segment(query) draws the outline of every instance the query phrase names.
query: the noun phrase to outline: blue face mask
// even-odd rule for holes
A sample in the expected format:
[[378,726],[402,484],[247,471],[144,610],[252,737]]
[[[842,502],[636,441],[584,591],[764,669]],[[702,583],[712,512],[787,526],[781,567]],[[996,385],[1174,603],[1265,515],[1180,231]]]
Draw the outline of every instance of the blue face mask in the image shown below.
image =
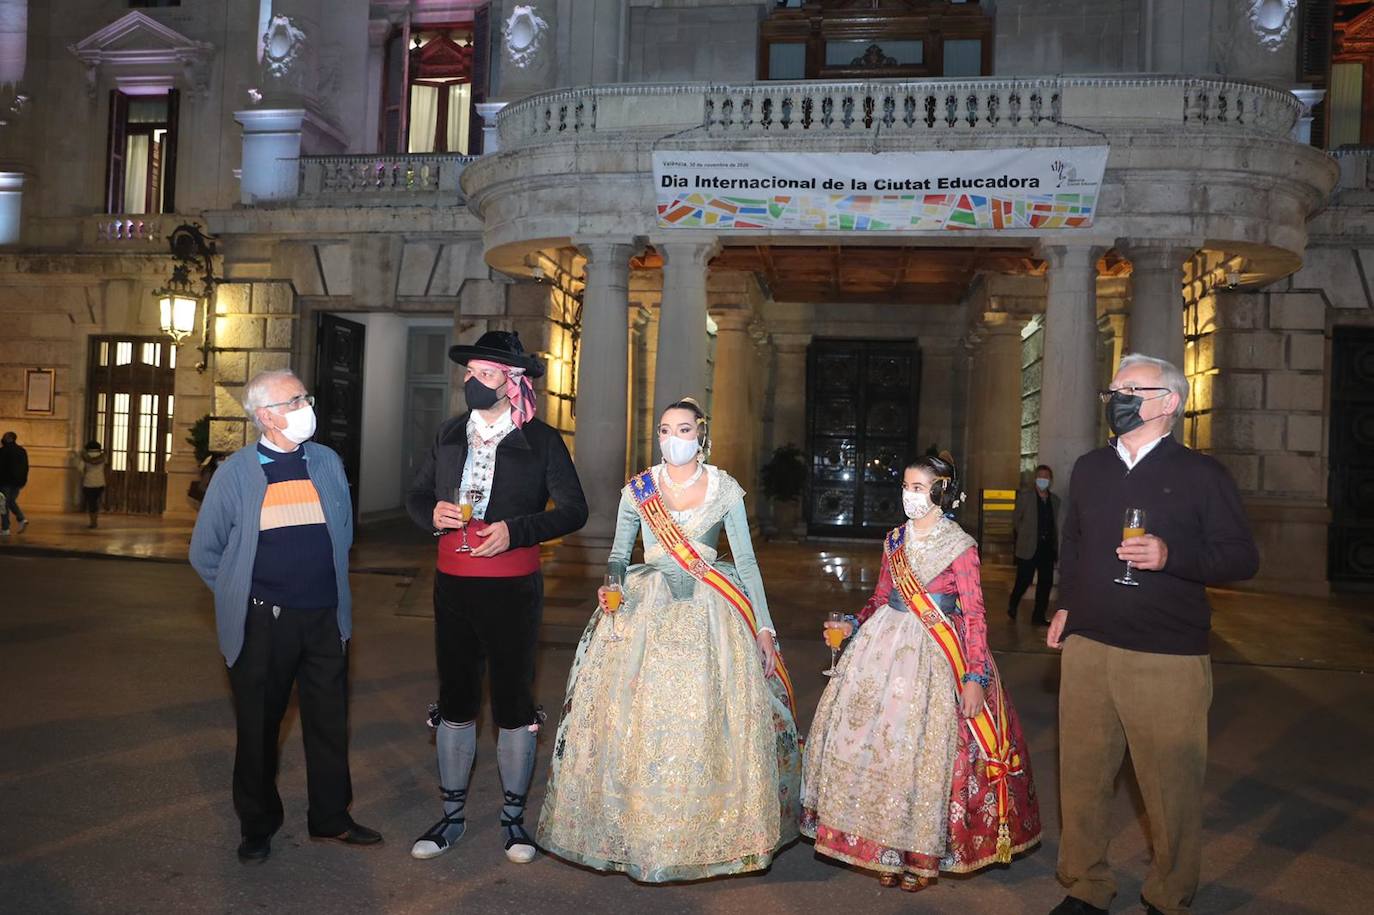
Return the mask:
[[1036,478],[1035,483],[1038,490],[1043,491],[1047,491],[1050,487],[1052,481],[1047,478]]

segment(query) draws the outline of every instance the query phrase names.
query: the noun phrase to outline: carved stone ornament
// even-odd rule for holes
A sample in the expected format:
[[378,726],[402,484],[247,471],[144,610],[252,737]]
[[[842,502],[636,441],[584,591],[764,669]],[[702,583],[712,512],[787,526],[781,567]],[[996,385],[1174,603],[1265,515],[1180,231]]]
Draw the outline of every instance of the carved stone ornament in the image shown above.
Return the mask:
[[531,65],[538,54],[549,25],[544,19],[539,16],[532,5],[518,5],[513,8],[510,17],[503,23],[503,34],[508,60],[515,66],[522,69]]
[[102,73],[109,73],[118,85],[124,82],[150,85],[162,80],[168,87],[178,76],[190,91],[200,98],[208,98],[210,82],[210,61],[216,48],[210,43],[193,40],[139,11],[134,10],[67,48],[85,67],[87,95],[92,100],[97,99]]
[[263,56],[263,66],[266,73],[273,78],[281,79],[287,76],[299,59],[305,47],[306,35],[288,16],[278,14],[273,16],[262,38]]
[[1269,51],[1277,51],[1292,32],[1297,4],[1297,0],[1248,0],[1247,18],[1260,46]]

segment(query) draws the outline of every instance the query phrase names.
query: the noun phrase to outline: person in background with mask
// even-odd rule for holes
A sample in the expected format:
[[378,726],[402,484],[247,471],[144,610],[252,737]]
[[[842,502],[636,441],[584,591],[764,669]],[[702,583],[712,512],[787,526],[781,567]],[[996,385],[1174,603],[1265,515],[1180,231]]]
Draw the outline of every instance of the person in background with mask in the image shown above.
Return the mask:
[[945,514],[963,501],[951,455],[913,460],[903,472],[903,507],[908,520],[887,535],[877,588],[857,616],[824,624],[825,629],[839,628],[851,640],[820,700],[806,744],[802,828],[820,854],[878,873],[881,885],[916,893],[934,882],[939,873],[969,873],[994,863],[1005,863],[1040,841],[1040,816],[1025,738],[988,649],[978,551],[974,539]]
[[[1062,832],[1056,876],[1069,892],[1053,913],[1105,913],[1117,889],[1107,860],[1115,779],[1128,749],[1148,821],[1153,858],[1140,894],[1148,913],[1187,912],[1200,878],[1203,793],[1212,684],[1209,650],[1210,611],[1205,585],[1249,579],[1258,571],[1259,556],[1234,480],[1218,461],[1184,446],[1170,435],[1187,402],[1190,384],[1175,365],[1135,353],[1124,358],[1103,397],[1113,441],[1078,458],[1073,470],[1061,547],[1060,606],[1048,631],[1048,645],[1063,651],[1059,701]],[[1145,510],[1144,534],[1123,539],[1124,515],[1131,508]],[[1120,582],[1129,562],[1136,587]]]
[[[694,399],[684,398],[664,410],[657,430],[663,462],[634,476],[622,492],[615,538],[607,566],[608,580],[620,588],[602,588],[570,671],[538,833],[542,848],[570,862],[649,883],[695,880],[767,869],[777,849],[798,837],[800,757],[791,684],[778,649],[758,565],[752,547],[742,487],[727,473],[705,462],[708,440],[705,413]],[[734,562],[718,562],[719,537],[723,529]],[[643,537],[644,565],[628,565],[638,538]]]
[[83,451],[77,455],[78,466],[82,474],[82,496],[83,506],[89,517],[89,529],[98,528],[98,518],[106,482],[106,456],[99,442],[93,439],[87,442]]
[[283,822],[283,806],[276,787],[279,729],[295,682],[305,754],[309,802],[307,820],[310,837],[359,846],[380,844],[382,836],[350,818],[352,792],[347,750],[347,644],[351,636],[351,599],[348,577],[348,553],[353,537],[352,505],[342,462],[334,450],[309,440],[315,431],[314,399],[291,371],[260,372],[245,385],[243,408],[261,434],[255,447],[244,447],[226,459],[208,486],[190,542],[190,563],[214,593],[219,644],[228,666],[238,730],[232,793],[242,835],[237,855],[243,863],[261,863],[270,855],[270,839]]
[[517,864],[533,861],[537,849],[523,824],[542,714],[534,699],[535,652],[544,599],[539,544],[577,531],[587,522],[588,508],[576,470],[560,433],[534,417],[536,402],[530,379],[544,375],[543,359],[525,352],[515,332],[489,331],[471,345],[451,346],[448,357],[465,367],[464,392],[469,412],[442,423],[407,495],[407,510],[417,525],[438,535],[434,602],[439,701],[434,723],[443,816],[412,844],[411,856],[424,860],[442,855],[463,835],[469,778],[477,748],[476,727],[484,671],[489,668],[492,718],[498,730],[497,763],[505,796],[500,821],[507,859]]
[[1034,578],[1036,582],[1035,606],[1032,621],[1035,625],[1050,625],[1047,616],[1058,550],[1058,533],[1062,525],[1062,507],[1060,497],[1052,492],[1053,472],[1049,466],[1042,464],[1036,467],[1033,490],[1024,488],[1018,491],[1013,512],[1014,553],[1017,571],[1008,606],[1008,616],[1015,621],[1020,601]]

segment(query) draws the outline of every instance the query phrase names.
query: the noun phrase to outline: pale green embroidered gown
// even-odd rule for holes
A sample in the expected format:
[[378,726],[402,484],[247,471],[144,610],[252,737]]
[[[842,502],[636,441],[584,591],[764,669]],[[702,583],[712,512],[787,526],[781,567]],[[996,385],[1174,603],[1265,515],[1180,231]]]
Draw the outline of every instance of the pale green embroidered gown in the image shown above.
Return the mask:
[[[776,849],[798,836],[800,761],[796,728],[777,678],[765,679],[755,642],[737,611],[715,592],[680,569],[642,523],[627,487],[623,492],[608,569],[625,574],[625,600],[617,615],[622,641],[608,641],[614,618],[596,610],[579,644],[569,679],[536,841],[552,854],[595,869],[624,872],[636,880],[655,882],[690,880],[767,868]],[[708,494],[699,508],[672,514],[705,560],[715,563],[719,535],[724,529],[735,562],[715,564],[747,592],[761,628],[772,628],[762,583],[750,538],[741,487],[727,473],[708,465]],[[644,536],[645,565],[628,566],[637,534]]]

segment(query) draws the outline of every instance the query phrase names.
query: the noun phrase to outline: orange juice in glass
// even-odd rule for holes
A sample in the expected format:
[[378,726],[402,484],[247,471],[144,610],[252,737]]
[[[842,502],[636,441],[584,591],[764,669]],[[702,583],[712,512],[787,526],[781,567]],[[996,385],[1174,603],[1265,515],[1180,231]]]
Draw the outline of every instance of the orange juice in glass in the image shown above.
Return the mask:
[[[1137,508],[1128,508],[1124,514],[1123,523],[1123,540],[1144,536],[1146,532],[1146,515],[1145,510]],[[1131,563],[1128,559],[1124,576],[1114,579],[1115,583],[1126,586],[1135,587],[1141,583],[1133,577]]]

